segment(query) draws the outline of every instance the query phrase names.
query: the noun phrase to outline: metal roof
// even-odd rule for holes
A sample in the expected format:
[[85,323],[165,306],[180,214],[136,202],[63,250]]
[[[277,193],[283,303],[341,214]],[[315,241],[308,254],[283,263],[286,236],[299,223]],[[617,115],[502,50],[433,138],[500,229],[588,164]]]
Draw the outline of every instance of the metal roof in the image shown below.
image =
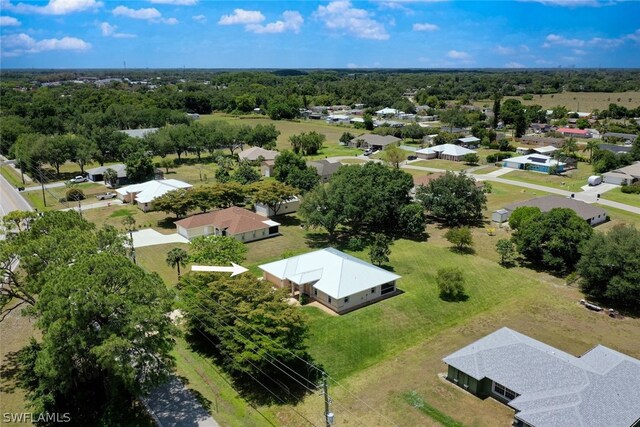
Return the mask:
[[640,418],[640,361],[600,345],[580,357],[576,357],[505,327],[494,332],[444,358],[444,362],[478,380],[488,378],[516,392],[519,396],[509,402],[510,406],[517,410],[516,418],[536,427],[577,426],[582,427],[616,426],[629,427]]
[[425,154],[439,153],[442,155],[459,156],[463,156],[471,153],[475,153],[477,152],[454,144],[443,144],[435,146],[418,150],[417,149],[416,153]]
[[401,278],[402,277],[333,248],[327,248],[321,250],[262,265],[258,268],[280,279],[287,279],[298,284],[314,282],[313,287],[336,299],[346,297]]
[[129,193],[136,193],[135,200],[139,203],[147,203],[152,201],[170,191],[178,189],[185,189],[193,187],[189,184],[175,179],[165,179],[161,180],[153,180],[138,184],[134,184],[117,189],[116,192],[122,195],[125,195]]

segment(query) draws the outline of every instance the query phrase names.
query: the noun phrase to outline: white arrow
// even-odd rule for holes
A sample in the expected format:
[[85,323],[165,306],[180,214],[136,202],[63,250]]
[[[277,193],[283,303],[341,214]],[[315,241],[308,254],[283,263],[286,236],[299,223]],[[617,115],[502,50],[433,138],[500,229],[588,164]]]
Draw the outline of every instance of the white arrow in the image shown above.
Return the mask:
[[224,266],[203,266],[195,265],[191,267],[191,270],[197,272],[231,272],[231,277],[241,274],[249,270],[248,269],[232,262],[232,267]]

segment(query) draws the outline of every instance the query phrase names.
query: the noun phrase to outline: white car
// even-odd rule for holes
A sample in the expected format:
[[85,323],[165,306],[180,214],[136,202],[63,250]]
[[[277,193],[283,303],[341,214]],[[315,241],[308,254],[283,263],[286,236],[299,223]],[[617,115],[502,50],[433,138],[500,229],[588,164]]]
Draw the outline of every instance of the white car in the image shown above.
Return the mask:
[[116,193],[110,192],[106,192],[108,193],[99,194],[95,197],[99,200],[105,200],[112,199],[116,197]]
[[89,180],[85,177],[81,176],[77,176],[69,180],[69,182],[74,183],[82,183],[87,181]]

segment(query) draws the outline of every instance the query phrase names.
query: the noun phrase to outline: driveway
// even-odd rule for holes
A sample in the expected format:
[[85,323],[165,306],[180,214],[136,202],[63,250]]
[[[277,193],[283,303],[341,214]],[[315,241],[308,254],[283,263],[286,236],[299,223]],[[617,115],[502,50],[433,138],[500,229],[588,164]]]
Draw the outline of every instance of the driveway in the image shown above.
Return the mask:
[[132,233],[133,237],[133,244],[135,248],[142,247],[174,243],[189,243],[189,240],[176,233],[170,234],[168,235],[160,233],[157,231],[149,228],[135,231]]
[[[107,207],[115,205],[121,205],[124,203],[118,199],[110,199],[112,200],[107,200],[91,203],[84,203],[80,206],[82,211],[99,208]],[[78,211],[78,207],[74,206],[66,209],[62,209],[63,211],[74,210]]]
[[189,391],[179,379],[172,377],[168,382],[152,391],[143,401],[152,416],[160,427],[219,427],[219,425],[197,399],[193,393]]

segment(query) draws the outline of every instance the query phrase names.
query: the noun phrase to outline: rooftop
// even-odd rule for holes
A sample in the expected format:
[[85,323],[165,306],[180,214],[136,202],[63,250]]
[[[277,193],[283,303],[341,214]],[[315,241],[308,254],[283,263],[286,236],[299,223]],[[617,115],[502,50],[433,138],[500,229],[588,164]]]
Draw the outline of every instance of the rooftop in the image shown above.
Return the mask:
[[146,129],[141,129],[121,130],[121,131],[129,136],[137,138],[142,138],[148,134],[151,134],[156,132],[160,129],[158,128],[144,128]]
[[564,128],[559,128],[558,127],[557,132],[562,133],[570,133],[574,134],[585,135],[589,134],[588,130],[577,129],[573,128],[562,127]]
[[374,134],[363,134],[352,139],[351,142],[356,143],[359,139],[370,145],[379,146],[385,146],[400,141],[400,139],[390,135],[383,136]]
[[249,210],[237,207],[232,207],[224,209],[196,215],[176,221],[175,224],[188,229],[212,225],[219,229],[225,229],[228,233],[233,235],[250,231],[259,230],[280,224],[265,218]]
[[602,215],[606,215],[606,211],[599,207],[577,200],[570,198],[554,195],[549,195],[514,203],[506,206],[507,210],[512,211],[519,207],[525,206],[532,207],[537,207],[543,212],[547,212],[555,208],[567,208],[573,210],[577,215],[586,220]]
[[416,151],[416,153],[424,154],[428,154],[439,153],[442,155],[461,156],[472,153],[476,153],[476,151],[471,150],[458,145],[452,144],[443,144],[435,146],[421,149]]
[[313,282],[315,288],[336,299],[343,298],[398,279],[402,277],[378,267],[333,248],[328,248],[258,266],[260,269],[281,279],[287,279],[298,284]]
[[123,164],[114,164],[110,165],[106,165],[86,170],[86,173],[93,175],[103,175],[107,169],[113,169],[117,174],[118,178],[122,178],[127,176],[126,170],[126,166]]
[[633,177],[640,178],[640,162],[635,162],[633,164],[607,172],[607,174],[613,173],[620,174],[628,175]]
[[134,184],[117,189],[116,192],[122,195],[125,195],[129,193],[137,193],[135,200],[139,203],[147,203],[152,201],[170,191],[178,189],[185,189],[193,187],[189,184],[175,179],[165,179],[161,180],[153,180],[138,184]]
[[640,367],[640,361],[605,347],[599,345],[579,358],[505,327],[494,332],[444,358],[444,362],[478,380],[488,378],[516,392],[519,396],[508,403],[517,410],[516,418],[536,427],[551,427],[566,425],[586,427],[606,426],[632,426],[640,417]]
[[327,176],[331,175],[337,171],[342,165],[340,162],[331,162],[322,158],[321,160],[308,161],[307,165],[315,168],[320,176]]
[[260,147],[251,147],[244,150],[239,153],[238,154],[239,159],[244,160],[253,161],[257,161],[260,156],[265,160],[272,160],[279,155],[279,152],[265,149]]
[[515,157],[504,159],[504,162],[514,163],[529,164],[543,165],[548,166],[561,165],[565,165],[565,163],[560,162],[548,156],[541,154],[533,154],[529,155]]

